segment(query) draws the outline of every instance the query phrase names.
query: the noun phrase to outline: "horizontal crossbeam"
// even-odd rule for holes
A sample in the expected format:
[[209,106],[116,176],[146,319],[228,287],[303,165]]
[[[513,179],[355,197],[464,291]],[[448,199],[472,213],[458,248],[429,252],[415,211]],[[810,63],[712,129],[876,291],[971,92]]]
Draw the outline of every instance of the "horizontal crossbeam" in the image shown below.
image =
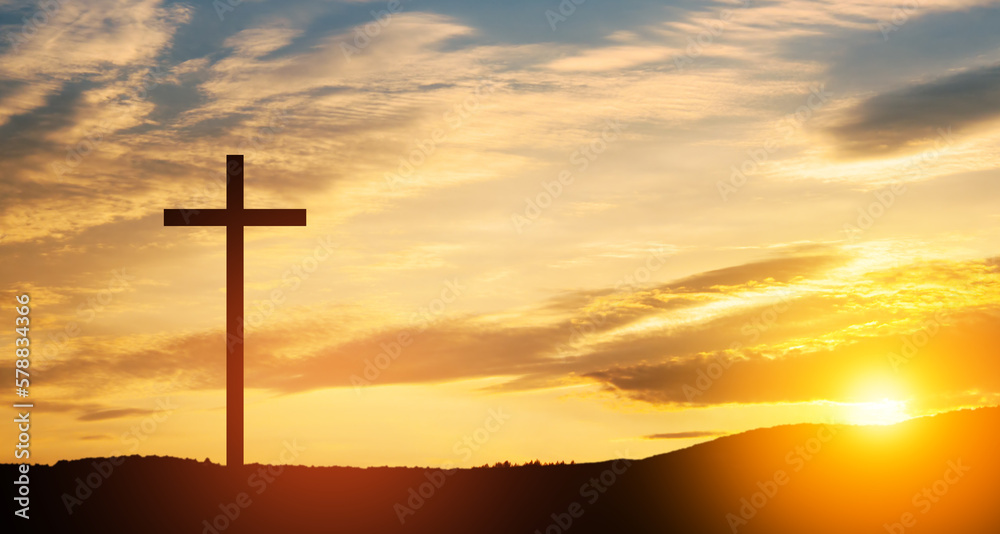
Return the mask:
[[189,210],[185,209],[164,209],[164,226],[306,226],[306,209],[246,209],[242,210],[220,209]]

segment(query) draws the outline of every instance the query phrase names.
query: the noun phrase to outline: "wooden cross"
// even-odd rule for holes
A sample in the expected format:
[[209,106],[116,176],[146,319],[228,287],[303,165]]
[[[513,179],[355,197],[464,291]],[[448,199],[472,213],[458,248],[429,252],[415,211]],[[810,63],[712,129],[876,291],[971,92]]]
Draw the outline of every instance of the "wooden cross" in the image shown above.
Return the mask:
[[244,311],[244,226],[306,226],[306,209],[244,209],[244,168],[243,155],[227,155],[227,180],[226,209],[164,209],[164,226],[225,226],[227,249],[226,261],[227,299],[226,313],[227,319],[227,352],[226,375],[227,405],[226,433],[227,437],[226,462],[228,467],[241,468],[244,464],[244,387],[244,328],[241,323]]

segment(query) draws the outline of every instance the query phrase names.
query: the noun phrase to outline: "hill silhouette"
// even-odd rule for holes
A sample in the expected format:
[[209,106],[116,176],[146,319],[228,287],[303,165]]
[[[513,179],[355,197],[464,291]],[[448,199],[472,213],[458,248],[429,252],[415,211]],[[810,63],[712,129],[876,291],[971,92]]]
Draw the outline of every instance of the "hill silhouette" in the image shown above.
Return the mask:
[[[15,520],[16,532],[187,533],[465,533],[709,533],[824,534],[901,533],[1000,534],[1000,461],[997,453],[1000,407],[952,412],[884,427],[797,425],[754,430],[645,459],[569,465],[541,465],[464,469],[449,473],[423,468],[359,468],[250,465],[239,477],[217,464],[166,457],[131,457],[116,459],[84,459],[31,467],[31,521]],[[16,479],[16,465],[3,465],[6,480]],[[101,485],[84,496],[87,479]]]

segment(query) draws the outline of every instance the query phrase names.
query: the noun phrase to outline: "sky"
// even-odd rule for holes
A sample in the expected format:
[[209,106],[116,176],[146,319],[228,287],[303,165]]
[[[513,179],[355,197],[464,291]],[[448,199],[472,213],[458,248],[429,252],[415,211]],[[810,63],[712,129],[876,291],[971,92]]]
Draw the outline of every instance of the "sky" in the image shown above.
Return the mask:
[[479,465],[501,461],[585,461],[650,456],[747,429],[803,422],[875,424],[1000,401],[1000,364],[997,360],[1000,114],[1000,3],[968,0],[903,2],[567,0],[476,2],[446,0],[287,2],[55,0],[40,3],[0,1],[0,242],[0,322],[15,323],[14,296],[30,295],[32,462],[123,454],[164,455],[225,461],[225,230],[163,226],[163,208],[224,208],[226,154],[245,154],[247,208],[306,208],[307,227],[245,229],[246,461],[277,463],[285,442],[298,442],[306,465]]

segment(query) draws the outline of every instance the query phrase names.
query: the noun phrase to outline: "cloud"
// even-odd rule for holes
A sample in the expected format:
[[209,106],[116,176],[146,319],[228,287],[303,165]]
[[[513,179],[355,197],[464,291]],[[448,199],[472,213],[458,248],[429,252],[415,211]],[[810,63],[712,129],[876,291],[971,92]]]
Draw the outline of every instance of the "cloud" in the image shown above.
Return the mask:
[[770,259],[706,272],[683,279],[670,285],[670,289],[692,291],[704,291],[717,286],[735,286],[755,282],[770,281],[774,283],[787,283],[798,277],[809,277],[814,276],[845,262],[847,258],[841,255],[827,254],[810,254],[806,255]]
[[[938,395],[967,397],[959,394],[972,391],[985,393],[1000,391],[1000,366],[988,356],[991,344],[1000,341],[1000,337],[989,327],[1000,315],[1000,310],[995,309],[988,313],[953,318],[955,324],[942,325],[929,344],[920,347],[912,358],[903,357],[905,339],[915,332],[902,336],[896,333],[872,338],[858,337],[841,339],[833,348],[822,350],[785,350],[774,356],[757,351],[741,351],[733,361],[728,360],[733,354],[717,353],[690,360],[614,367],[587,375],[619,394],[653,404],[688,406],[824,401],[847,402],[868,402],[901,395],[915,406],[928,404]],[[889,357],[893,354],[901,357],[898,372]],[[886,388],[867,389],[865,385],[873,382]]]
[[[504,388],[541,387],[620,362],[639,361],[663,354],[664,347],[681,355],[724,346],[732,334],[721,334],[706,329],[719,317],[709,315],[681,331],[652,330],[642,336],[602,341],[600,337],[653,317],[674,317],[684,320],[690,310],[719,299],[732,299],[752,309],[760,305],[728,294],[751,282],[757,291],[793,280],[817,276],[842,260],[830,255],[771,259],[723,269],[639,291],[588,291],[559,295],[543,305],[544,312],[561,318],[552,324],[532,326],[507,326],[490,323],[474,316],[398,326],[333,344],[321,337],[300,348],[290,347],[280,325],[275,324],[254,333],[247,347],[246,385],[286,393],[353,385],[352,378],[378,372],[377,384],[437,382],[477,377],[506,376],[513,381]],[[48,380],[91,390],[93,381],[109,384],[126,377],[138,385],[147,381],[170,382],[198,389],[224,386],[223,357],[211,357],[222,345],[222,333],[202,332],[170,338],[138,351],[134,347],[147,341],[123,339],[113,345],[98,339],[81,339],[73,353],[46,370]],[[399,351],[386,371],[374,367],[373,360],[395,345],[403,334],[412,342]],[[297,328],[320,333],[343,319],[322,315],[298,324]],[[577,357],[553,360],[553,356],[569,351],[578,353]],[[102,351],[107,357],[89,356]]]
[[643,436],[643,439],[651,440],[670,439],[685,439],[709,437],[715,437],[728,435],[728,432],[716,431],[687,431],[683,432],[661,433]]
[[661,62],[672,57],[675,50],[665,47],[633,46],[615,46],[597,50],[591,50],[582,55],[566,58],[560,58],[547,66],[552,69],[558,71],[617,71],[648,63]]
[[[491,388],[496,391],[535,389],[570,383],[596,383],[612,394],[655,404],[693,406],[820,401],[862,402],[872,393],[857,386],[873,377],[921,392],[913,402],[928,402],[936,394],[1000,391],[1000,370],[987,353],[1000,339],[991,326],[1000,312],[995,262],[929,262],[867,272],[842,280],[844,255],[776,258],[713,271],[647,289],[559,296],[545,306],[548,315],[563,318],[543,326],[506,326],[471,316],[392,328],[331,343],[323,326],[343,321],[327,315],[294,322],[299,331],[317,333],[302,337],[301,345],[291,344],[281,323],[254,332],[246,349],[246,386],[287,394],[327,388],[355,386],[358,379],[374,385],[434,383],[473,378],[505,377],[507,381]],[[137,352],[127,340],[113,346],[96,340],[78,349],[80,353],[45,369],[49,381],[95,394],[92,383],[129,383],[128,389],[158,382],[182,390],[218,389],[224,386],[221,332],[179,336]],[[902,353],[903,339],[934,324],[935,338],[897,370],[888,355]],[[84,416],[92,418],[139,413],[104,409]],[[954,293],[953,287],[976,288],[974,292]],[[106,356],[83,356],[101,349]],[[948,320],[938,319],[944,309]]]
[[131,68],[149,66],[154,57],[170,43],[171,36],[178,26],[189,20],[192,12],[191,7],[180,4],[165,7],[157,0],[126,2],[118,0],[100,0],[86,3],[58,2],[58,9],[38,12],[45,13],[44,24],[32,24],[33,31],[24,33],[16,26],[10,30],[20,43],[0,56],[0,72],[7,78],[26,82],[0,99],[0,124],[6,123],[11,117],[28,112],[42,104],[45,98],[64,84],[84,77],[106,81],[112,80]]
[[155,412],[153,410],[128,408],[122,409],[113,409],[87,413],[80,415],[77,419],[81,421],[99,421],[141,415],[147,415]]
[[[724,336],[726,332],[740,331],[735,344],[722,349],[707,349],[690,357],[676,357],[627,365],[613,365],[586,375],[615,393],[653,404],[700,406],[730,404],[802,402],[827,400],[846,402],[881,400],[880,395],[909,397],[915,406],[932,404],[935,397],[969,400],[1000,391],[1000,366],[988,355],[1000,338],[992,326],[1000,315],[1000,303],[995,296],[997,266],[990,260],[971,262],[928,262],[870,272],[820,294],[790,302],[785,311],[758,312],[713,323],[710,330]],[[972,292],[955,294],[953,287],[977,288]],[[869,389],[860,384],[879,383],[887,390]]]
[[952,130],[959,131],[991,121],[1000,116],[1000,64],[950,76],[928,83],[919,84],[874,96],[862,102],[847,112],[847,117],[842,124],[830,128],[830,132],[837,140],[837,149],[843,154],[853,157],[872,157],[902,151],[911,151],[930,146],[937,139],[939,146],[951,139],[940,139]]

